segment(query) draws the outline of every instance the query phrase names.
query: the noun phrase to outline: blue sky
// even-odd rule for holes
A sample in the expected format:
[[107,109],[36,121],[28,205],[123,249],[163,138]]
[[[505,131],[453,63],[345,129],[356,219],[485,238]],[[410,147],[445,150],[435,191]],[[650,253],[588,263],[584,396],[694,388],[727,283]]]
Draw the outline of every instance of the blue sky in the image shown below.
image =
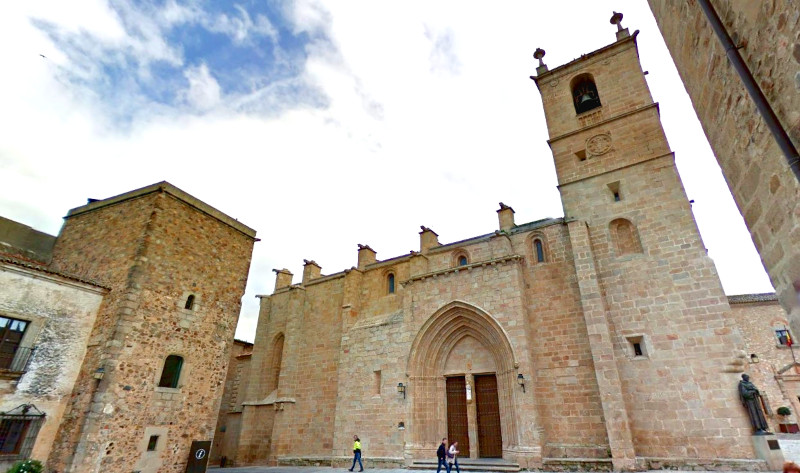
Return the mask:
[[545,48],[551,69],[612,42],[616,28],[608,23],[613,9],[625,13],[624,26],[642,31],[638,38],[640,56],[683,181],[705,243],[728,293],[768,292],[772,289],[645,1],[581,1],[579,16],[574,3],[504,2],[487,7],[484,2],[408,2],[309,0],[252,2],[89,0],[74,2],[43,0],[6,3],[0,7],[0,46],[5,72],[0,78],[0,168],[5,178],[0,197],[0,214],[55,235],[67,208],[166,180],[257,230],[262,241],[256,245],[237,337],[253,339],[258,307],[255,295],[271,293],[275,268],[289,268],[299,279],[303,259],[315,259],[327,275],[356,265],[356,244],[369,244],[383,260],[418,248],[418,226],[433,227],[444,244],[495,230],[497,202],[513,205],[518,223],[563,215],[539,92],[528,77],[535,72],[534,49]]
[[70,63],[58,71],[61,79],[96,96],[98,102],[106,106],[106,112],[122,126],[139,114],[163,107],[204,111],[222,101],[237,111],[252,111],[275,114],[283,110],[273,99],[271,108],[254,105],[242,99],[260,91],[269,91],[268,95],[291,96],[297,99],[283,106],[324,106],[324,96],[303,83],[292,81],[302,74],[307,55],[306,48],[310,40],[308,31],[292,31],[279,2],[176,2],[121,1],[108,3],[108,8],[129,40],[129,44],[103,41],[103,37],[83,29],[66,28],[53,19],[31,18],[31,24],[46,35]]

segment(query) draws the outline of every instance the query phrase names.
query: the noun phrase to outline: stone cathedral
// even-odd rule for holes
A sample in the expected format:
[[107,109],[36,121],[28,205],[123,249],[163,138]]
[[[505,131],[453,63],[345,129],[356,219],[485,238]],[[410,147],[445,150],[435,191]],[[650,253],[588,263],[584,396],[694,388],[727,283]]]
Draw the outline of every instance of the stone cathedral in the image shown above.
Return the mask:
[[288,270],[278,270],[274,294],[262,296],[255,345],[247,363],[230,367],[242,370],[231,410],[221,417],[215,437],[234,464],[346,464],[353,434],[359,435],[372,465],[407,465],[433,458],[442,436],[459,441],[462,458],[498,458],[523,469],[630,469],[688,465],[728,469],[762,469],[752,443],[750,425],[734,389],[743,369],[744,344],[713,264],[703,244],[638,57],[636,34],[620,28],[614,43],[550,70],[537,50],[539,66],[533,80],[541,94],[565,217],[517,224],[512,207],[500,203],[498,228],[470,239],[444,244],[433,230],[422,226],[419,251],[379,261],[372,247],[359,244],[356,267],[324,276],[315,261],[306,261],[301,282],[295,285]]

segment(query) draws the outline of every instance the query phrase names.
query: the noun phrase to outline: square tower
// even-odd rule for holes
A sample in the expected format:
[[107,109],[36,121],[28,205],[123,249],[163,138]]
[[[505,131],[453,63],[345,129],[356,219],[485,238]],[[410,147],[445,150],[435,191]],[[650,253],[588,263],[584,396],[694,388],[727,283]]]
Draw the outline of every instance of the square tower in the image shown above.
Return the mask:
[[166,182],[162,182],[107,199],[94,201],[69,211],[55,245],[52,261],[53,268],[96,279],[111,289],[102,304],[90,336],[87,352],[47,464],[49,468],[66,473],[93,473],[117,471],[139,471],[143,473],[183,473],[192,441],[212,438],[255,238],[255,231]]
[[[724,314],[730,310],[716,270],[704,247],[660,121],[658,104],[653,102],[638,58],[637,36],[620,27],[616,42],[549,71],[541,61],[534,79],[541,94],[572,251],[597,378],[614,466],[623,470],[647,458],[710,458],[753,459],[746,414],[740,409],[735,389],[743,367],[743,341],[731,319]],[[713,423],[719,423],[719,429],[707,429]],[[536,56],[540,61],[545,52],[538,50]]]

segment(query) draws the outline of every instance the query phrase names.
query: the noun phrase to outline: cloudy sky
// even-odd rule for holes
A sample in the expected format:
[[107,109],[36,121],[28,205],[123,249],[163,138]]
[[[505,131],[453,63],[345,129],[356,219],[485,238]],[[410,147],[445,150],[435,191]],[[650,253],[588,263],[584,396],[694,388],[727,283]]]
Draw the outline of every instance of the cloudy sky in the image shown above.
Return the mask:
[[495,230],[498,201],[514,206],[518,223],[562,215],[540,97],[529,76],[535,72],[534,48],[543,47],[551,69],[614,41],[611,10],[624,12],[624,26],[638,30],[641,60],[655,100],[661,103],[662,120],[704,239],[728,294],[771,291],[770,285],[648,8],[643,1],[502,2],[326,1],[165,1],[95,0],[7,2],[0,6],[0,169],[4,178],[0,198],[0,214],[56,235],[67,209],[86,203],[87,198],[105,198],[164,179],[259,231],[260,242],[256,246],[237,336],[252,341],[258,309],[255,294],[269,294],[274,284],[273,268],[289,268],[299,283],[303,258],[317,260],[326,275],[356,265],[357,243],[370,244],[383,260],[418,248],[419,225],[431,226],[448,243]]

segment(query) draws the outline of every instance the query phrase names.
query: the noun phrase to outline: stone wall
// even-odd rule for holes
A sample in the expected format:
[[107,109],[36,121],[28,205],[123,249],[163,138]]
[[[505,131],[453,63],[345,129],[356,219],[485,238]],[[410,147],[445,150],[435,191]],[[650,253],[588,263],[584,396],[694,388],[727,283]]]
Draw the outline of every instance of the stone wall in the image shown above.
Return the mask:
[[224,388],[223,395],[221,399],[214,441],[209,457],[209,465],[219,464],[222,457],[233,459],[236,454],[236,445],[238,444],[241,424],[242,407],[250,378],[249,370],[253,347],[252,343],[235,340],[231,353]]
[[[793,360],[790,348],[780,344],[774,331],[788,325],[788,316],[773,295],[730,296],[731,316],[743,335],[748,362],[744,371],[751,376],[753,382],[763,394],[771,411],[767,413],[767,419],[773,431],[778,432],[778,423],[785,421],[778,417],[775,411],[783,405],[791,408],[793,415],[786,421],[796,422],[797,414],[800,404],[797,397],[800,393],[794,386],[786,386],[787,382],[776,379],[776,374],[785,368],[791,367]],[[752,354],[757,356],[758,363],[752,363]],[[797,374],[794,369],[790,369],[788,374],[793,375]]]
[[[65,471],[83,472],[137,470],[144,472],[183,472],[192,440],[212,440],[229,357],[247,275],[255,232],[168,184],[162,183],[71,210],[56,244],[52,264],[82,275],[90,275],[112,288],[101,309],[90,340],[90,351],[87,355],[68,411],[49,461],[50,467]],[[177,388],[157,387],[166,356],[183,356],[183,366]],[[159,435],[156,451],[145,451],[150,435]],[[98,385],[91,375],[100,365],[107,373]],[[188,295],[195,295],[192,309],[185,308]]]
[[[800,184],[788,167],[787,162],[727,58],[725,52],[697,2],[678,0],[650,0],[649,4],[731,191],[783,306],[792,313],[791,322],[794,331],[800,330],[797,293],[800,288]],[[711,0],[731,37],[742,46],[739,51],[780,121],[796,147],[800,147],[800,15],[795,0],[747,1],[743,0]]]
[[[13,318],[29,322],[17,353],[22,354],[35,347],[24,374],[0,373],[0,411],[7,412],[24,404],[32,404],[46,415],[37,436],[30,457],[45,462],[48,457],[85,353],[90,333],[106,290],[97,286],[9,262],[0,262],[0,317]],[[0,461],[0,470],[5,470],[11,464]]]

